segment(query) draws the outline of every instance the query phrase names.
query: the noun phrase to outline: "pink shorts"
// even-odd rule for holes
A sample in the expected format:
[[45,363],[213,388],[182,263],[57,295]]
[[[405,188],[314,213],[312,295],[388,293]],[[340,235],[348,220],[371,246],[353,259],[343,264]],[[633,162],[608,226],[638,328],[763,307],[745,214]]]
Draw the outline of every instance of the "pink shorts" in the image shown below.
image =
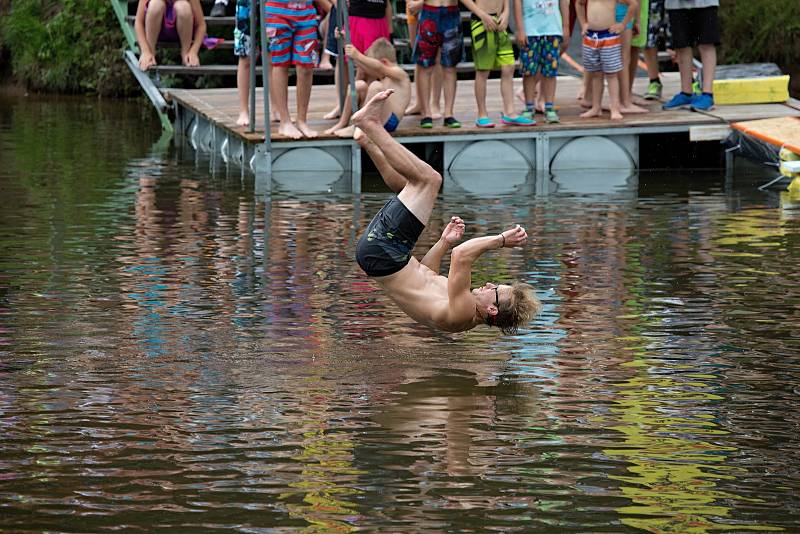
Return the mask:
[[361,52],[365,53],[375,40],[382,37],[388,39],[390,36],[389,29],[386,18],[370,18],[351,16],[349,18],[351,43]]

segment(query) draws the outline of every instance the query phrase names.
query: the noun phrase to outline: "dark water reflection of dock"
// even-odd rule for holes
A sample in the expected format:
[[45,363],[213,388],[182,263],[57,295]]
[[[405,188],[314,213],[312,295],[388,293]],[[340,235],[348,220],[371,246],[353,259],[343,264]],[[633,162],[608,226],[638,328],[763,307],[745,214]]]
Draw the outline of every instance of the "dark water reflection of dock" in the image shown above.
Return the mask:
[[5,202],[0,221],[0,528],[97,531],[108,527],[306,531],[438,531],[479,530],[562,532],[636,531],[793,530],[798,522],[797,316],[798,205],[783,194],[756,191],[765,176],[744,168],[728,183],[720,173],[643,173],[603,191],[578,180],[543,193],[527,180],[500,196],[477,195],[465,186],[444,191],[420,249],[433,243],[447,215],[460,214],[473,236],[521,222],[531,235],[528,248],[489,255],[476,268],[476,283],[507,273],[535,284],[546,309],[520,336],[503,337],[484,329],[461,335],[443,335],[411,323],[360,271],[352,260],[354,239],[388,195],[375,180],[364,182],[364,193],[307,194],[278,189],[261,196],[237,173],[207,172],[207,160],[177,157],[185,148],[148,156],[154,130],[131,107],[82,101],[10,100],[0,107],[0,186]]

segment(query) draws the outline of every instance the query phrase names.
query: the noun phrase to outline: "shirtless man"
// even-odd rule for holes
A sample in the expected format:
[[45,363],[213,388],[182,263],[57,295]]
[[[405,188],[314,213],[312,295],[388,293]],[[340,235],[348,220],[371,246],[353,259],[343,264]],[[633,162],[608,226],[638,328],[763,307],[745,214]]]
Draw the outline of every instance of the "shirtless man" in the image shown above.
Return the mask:
[[[394,92],[383,107],[386,116],[383,123],[386,131],[390,133],[396,130],[400,123],[410,100],[411,90],[411,85],[408,74],[397,63],[395,47],[386,38],[378,38],[370,46],[365,54],[361,53],[353,44],[346,45],[345,52],[358,66],[366,77],[366,80],[356,80],[356,87],[359,105],[368,100],[378,93],[387,89],[393,89]],[[346,99],[344,110],[339,121],[332,127],[326,130],[325,134],[334,134],[340,137],[353,138],[354,126],[347,126],[351,115],[351,99]]]
[[[414,320],[431,327],[449,332],[467,331],[481,324],[499,327],[504,333],[512,333],[527,324],[541,308],[531,286],[520,282],[512,285],[487,283],[470,291],[472,264],[488,250],[525,245],[527,235],[523,227],[517,225],[497,235],[475,238],[456,246],[463,236],[465,225],[460,217],[452,217],[439,240],[420,261],[411,256],[412,250],[431,214],[442,180],[437,172],[394,140],[383,128],[384,107],[393,90],[387,90],[377,94],[352,117],[357,128],[355,138],[372,158],[387,184],[397,195],[388,201],[371,222],[358,242],[356,258],[361,268],[379,284],[399,307]],[[442,258],[453,247],[448,277],[438,274]]]

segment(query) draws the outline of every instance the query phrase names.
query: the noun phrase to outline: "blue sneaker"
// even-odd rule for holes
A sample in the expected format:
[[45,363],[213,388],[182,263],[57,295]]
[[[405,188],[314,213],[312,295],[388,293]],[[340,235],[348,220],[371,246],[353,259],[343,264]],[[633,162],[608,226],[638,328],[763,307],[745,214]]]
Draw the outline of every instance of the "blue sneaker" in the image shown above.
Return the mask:
[[709,111],[714,109],[714,104],[713,95],[702,93],[700,95],[696,95],[692,97],[691,104],[691,109],[694,111]]
[[682,92],[680,92],[675,95],[666,103],[662,105],[662,110],[688,109],[692,104],[693,100],[691,95],[688,95]]

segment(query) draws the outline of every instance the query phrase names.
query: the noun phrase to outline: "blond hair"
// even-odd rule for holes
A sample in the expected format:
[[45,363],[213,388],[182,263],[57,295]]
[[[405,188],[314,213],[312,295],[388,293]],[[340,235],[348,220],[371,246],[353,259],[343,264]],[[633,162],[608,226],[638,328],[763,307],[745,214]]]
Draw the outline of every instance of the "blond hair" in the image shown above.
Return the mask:
[[385,59],[390,62],[396,64],[397,60],[396,52],[395,48],[388,39],[382,37],[375,40],[366,52],[367,56],[378,60]]
[[500,302],[497,315],[496,314],[491,322],[492,326],[497,326],[505,334],[516,334],[519,327],[527,325],[541,310],[542,305],[535,295],[533,287],[525,283],[517,282],[512,284],[511,297],[507,300]]

